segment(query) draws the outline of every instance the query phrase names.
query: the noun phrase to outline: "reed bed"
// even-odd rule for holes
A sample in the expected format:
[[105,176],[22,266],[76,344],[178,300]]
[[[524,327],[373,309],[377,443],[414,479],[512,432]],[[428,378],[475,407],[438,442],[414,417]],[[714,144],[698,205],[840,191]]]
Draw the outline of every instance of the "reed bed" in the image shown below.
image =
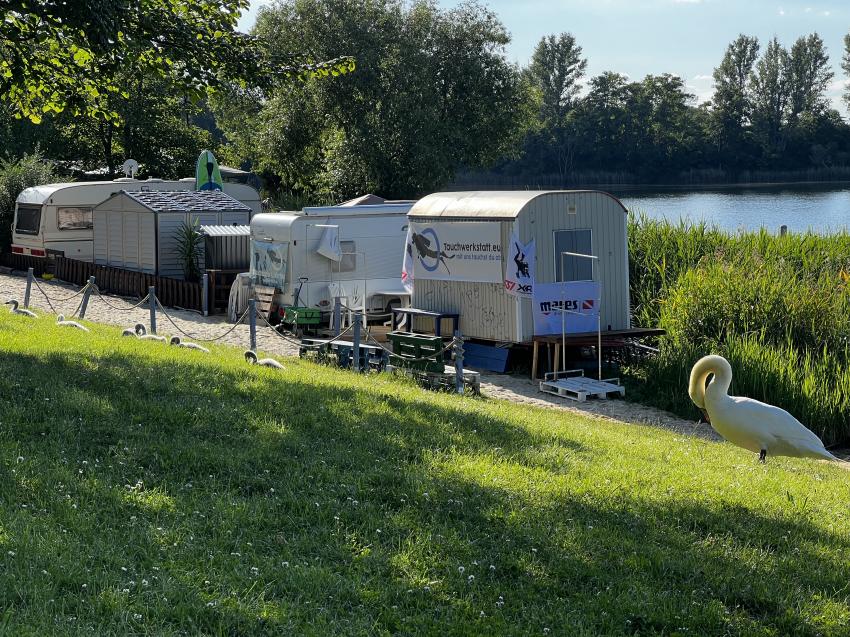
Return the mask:
[[645,382],[639,397],[688,417],[697,415],[685,391],[689,369],[702,354],[717,353],[729,358],[735,372],[733,392],[776,404],[790,411],[820,435],[828,445],[850,443],[850,370],[850,342],[850,236],[845,232],[828,235],[807,233],[778,236],[765,231],[732,234],[702,223],[656,221],[641,215],[632,215],[629,226],[631,291],[634,324],[663,327],[668,333],[660,342],[660,356],[631,371]]

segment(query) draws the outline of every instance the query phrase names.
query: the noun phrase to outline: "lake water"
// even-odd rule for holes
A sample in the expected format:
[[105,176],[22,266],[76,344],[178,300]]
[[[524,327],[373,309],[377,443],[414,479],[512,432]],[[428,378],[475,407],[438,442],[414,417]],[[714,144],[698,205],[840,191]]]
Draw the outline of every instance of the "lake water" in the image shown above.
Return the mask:
[[620,198],[628,209],[645,212],[648,216],[676,221],[680,219],[702,220],[731,231],[742,229],[754,230],[764,227],[776,233],[781,225],[787,225],[791,231],[805,231],[809,229],[823,233],[843,229],[850,229],[850,183],[824,185],[752,186],[739,188],[651,191],[619,191],[615,188],[609,190]]

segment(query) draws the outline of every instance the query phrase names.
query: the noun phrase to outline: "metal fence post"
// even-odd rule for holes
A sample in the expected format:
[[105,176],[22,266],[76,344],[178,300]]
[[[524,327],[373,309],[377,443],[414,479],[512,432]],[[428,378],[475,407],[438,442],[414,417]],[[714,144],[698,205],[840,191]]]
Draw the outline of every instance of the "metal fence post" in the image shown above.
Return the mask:
[[88,303],[92,289],[95,285],[95,276],[90,276],[88,281],[88,285],[86,286],[80,308],[79,318],[84,320],[87,309]]
[[353,347],[354,367],[355,371],[359,372],[361,371],[360,358],[361,325],[361,313],[358,311],[354,313],[353,322]]
[[463,345],[463,340],[460,329],[454,332],[455,341],[454,343],[455,361],[456,383],[456,389],[458,394],[464,394],[464,375],[463,358],[464,354]]
[[334,336],[337,337],[341,334],[341,300],[338,296],[334,298],[333,320],[334,328]]
[[155,335],[157,334],[156,316],[156,290],[155,286],[149,286],[149,299],[150,321],[150,325],[151,333]]
[[256,351],[257,347],[256,340],[256,299],[249,299],[249,316],[250,338],[250,347],[251,351]]
[[209,275],[205,272],[203,275],[202,307],[203,316],[208,316],[209,312]]
[[23,305],[24,305],[24,308],[29,308],[29,305],[31,293],[31,289],[34,277],[34,271],[32,267],[29,267],[27,273],[27,280],[25,293]]

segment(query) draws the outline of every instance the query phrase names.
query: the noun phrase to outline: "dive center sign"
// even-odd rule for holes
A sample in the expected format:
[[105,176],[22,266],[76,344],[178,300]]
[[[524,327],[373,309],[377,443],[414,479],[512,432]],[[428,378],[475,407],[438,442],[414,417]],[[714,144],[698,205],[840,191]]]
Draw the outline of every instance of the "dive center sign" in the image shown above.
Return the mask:
[[[598,282],[590,281],[565,282],[535,285],[533,293],[534,335],[543,335],[562,334],[562,326],[566,333],[574,334],[579,333],[596,332],[598,328],[597,318],[599,314],[600,286]],[[561,308],[567,310],[562,313]]]
[[410,222],[405,257],[413,260],[413,279],[426,279],[452,281],[502,283],[502,249],[500,224],[489,222],[452,222],[418,223]]

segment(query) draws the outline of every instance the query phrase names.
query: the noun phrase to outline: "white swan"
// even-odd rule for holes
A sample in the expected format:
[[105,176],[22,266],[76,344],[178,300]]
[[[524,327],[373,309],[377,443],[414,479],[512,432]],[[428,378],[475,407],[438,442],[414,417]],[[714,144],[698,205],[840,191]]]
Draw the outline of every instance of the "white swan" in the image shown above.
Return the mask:
[[184,342],[177,336],[173,336],[170,340],[170,345],[174,345],[183,348],[191,349],[199,351],[206,353],[210,353],[210,350],[202,346],[195,343],[189,342]]
[[[788,412],[778,407],[766,404],[750,398],[729,396],[728,392],[732,379],[732,369],[727,360],[720,356],[712,355],[701,358],[694,366],[690,374],[689,393],[692,400],[703,412],[713,429],[724,438],[735,445],[759,454],[760,461],[764,463],[767,454],[837,460],[824,446],[821,440]],[[713,377],[706,387],[709,376]]]
[[74,321],[69,321],[65,319],[64,315],[59,314],[57,318],[57,325],[64,327],[69,327],[82,330],[82,331],[89,332],[90,330],[86,327],[81,324]]
[[33,312],[27,309],[23,309],[19,308],[19,303],[16,299],[11,299],[4,303],[11,305],[10,312],[11,313],[29,317],[32,318],[37,318],[37,315]]
[[145,326],[141,323],[137,323],[134,327],[135,333],[139,339],[144,340],[154,341],[166,343],[168,339],[166,337],[153,334],[147,334]]
[[283,364],[276,360],[271,358],[258,359],[257,354],[251,350],[247,350],[244,354],[246,361],[253,366],[254,364],[282,370],[285,369]]

